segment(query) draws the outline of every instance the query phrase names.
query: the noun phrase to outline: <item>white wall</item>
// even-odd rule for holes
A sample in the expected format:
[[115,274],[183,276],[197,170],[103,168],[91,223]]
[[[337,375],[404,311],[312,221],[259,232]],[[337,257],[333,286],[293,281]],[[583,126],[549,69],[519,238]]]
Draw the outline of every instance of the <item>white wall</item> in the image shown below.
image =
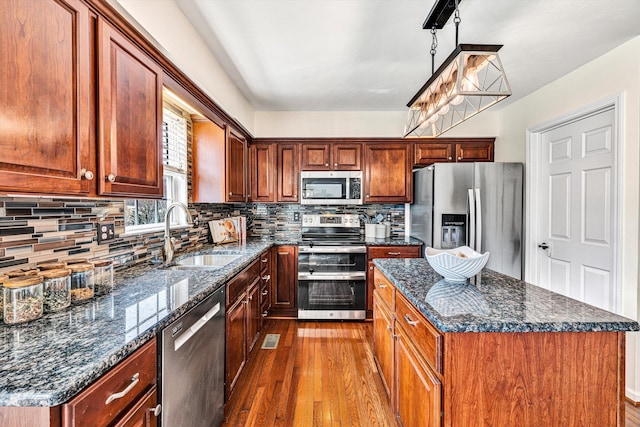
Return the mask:
[[[298,112],[288,111],[283,112],[255,111],[255,136],[260,137],[386,137],[395,138],[402,137],[404,126],[408,114],[408,110],[399,112],[379,111],[351,111],[347,112],[323,111],[319,112],[307,111]],[[488,110],[454,128],[443,136],[449,137],[462,136],[474,136],[493,137],[497,135],[498,113]]]
[[[635,319],[639,319],[638,264],[639,260],[639,222],[640,156],[639,146],[640,136],[640,36],[630,41],[500,111],[498,137],[496,141],[496,161],[526,161],[526,130],[582,109],[599,101],[619,94],[623,94],[622,109],[622,126],[620,139],[622,179],[620,183],[621,189],[621,278],[622,288],[620,314]],[[636,401],[640,401],[640,338],[634,333],[628,333],[626,375],[627,396]]]
[[223,69],[193,27],[173,0],[116,0],[168,53],[168,57],[229,115],[237,120],[250,132],[254,133],[254,110]]

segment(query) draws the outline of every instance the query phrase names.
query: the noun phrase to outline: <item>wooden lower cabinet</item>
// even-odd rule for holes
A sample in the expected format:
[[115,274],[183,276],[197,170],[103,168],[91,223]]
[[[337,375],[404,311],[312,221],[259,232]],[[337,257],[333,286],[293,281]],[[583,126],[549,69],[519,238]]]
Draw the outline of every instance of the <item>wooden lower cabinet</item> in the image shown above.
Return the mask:
[[254,346],[258,339],[261,322],[261,315],[260,308],[261,310],[260,297],[260,277],[258,276],[250,286],[247,292],[247,334],[246,338],[247,354],[253,350]]
[[395,381],[394,387],[395,393],[393,405],[400,425],[407,427],[439,427],[441,423],[441,385],[437,377],[425,363],[418,352],[413,347],[402,327],[396,325],[395,330],[394,355]]
[[119,422],[115,424],[115,427],[156,427],[158,424],[158,417],[160,414],[160,408],[156,408],[158,404],[156,387],[154,386],[131,410],[127,412]]
[[244,292],[239,299],[230,307],[226,311],[226,347],[225,392],[226,399],[227,401],[245,364],[246,358],[246,322],[247,312],[246,295]]
[[280,245],[274,248],[273,256],[272,260],[273,264],[272,271],[273,273],[271,281],[271,307],[270,314],[275,316],[292,317],[297,317],[297,246],[293,245]]
[[393,330],[394,324],[393,315],[389,309],[378,295],[373,301],[374,307],[374,315],[373,319],[374,329],[374,351],[381,376],[388,396],[391,397],[392,373],[394,359],[393,342]]

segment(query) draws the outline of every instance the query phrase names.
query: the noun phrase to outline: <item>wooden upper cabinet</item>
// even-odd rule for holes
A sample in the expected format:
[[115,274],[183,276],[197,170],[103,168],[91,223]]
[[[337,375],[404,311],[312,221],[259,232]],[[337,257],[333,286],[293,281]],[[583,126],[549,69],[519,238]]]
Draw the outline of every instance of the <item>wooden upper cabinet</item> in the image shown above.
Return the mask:
[[412,172],[411,163],[411,143],[373,144],[365,144],[364,192],[365,196],[364,203],[406,203],[411,201],[411,176]]
[[453,144],[449,143],[429,143],[427,144],[415,144],[415,156],[414,163],[417,165],[429,165],[438,162],[450,162],[454,161],[454,152],[455,148]]
[[332,154],[333,170],[361,170],[361,155],[362,144],[349,144],[337,143],[332,145]]
[[192,170],[193,196],[193,203],[222,203],[226,202],[225,168],[226,132],[225,127],[219,126],[215,123],[208,120],[194,119],[193,124]]
[[492,162],[494,159],[494,140],[492,139],[489,141],[483,141],[463,143],[458,143],[455,148],[456,162]]
[[247,144],[245,139],[237,136],[227,128],[226,172],[226,182],[227,202],[247,202]]
[[160,198],[163,194],[162,153],[162,69],[149,57],[103,19],[98,18],[98,91],[99,95],[98,116],[98,138],[100,155],[98,181],[100,194],[137,197],[143,196]]
[[310,144],[304,143],[301,146],[301,168],[304,171],[325,170],[361,170],[361,144],[353,143]]
[[[13,191],[42,193],[87,195],[95,190],[95,180],[89,180],[95,173],[95,154],[91,152],[95,139],[94,123],[95,109],[93,90],[94,65],[90,41],[95,38],[95,25],[87,7],[79,0],[42,1],[2,0],[0,4],[0,73],[2,80],[0,88],[0,191]],[[89,171],[85,176],[82,169]]]
[[466,139],[434,140],[433,142],[415,143],[414,156],[414,165],[429,165],[438,162],[492,162],[494,159],[494,138],[475,138],[473,139]]
[[275,202],[275,182],[277,165],[276,164],[276,148],[274,144],[259,144],[257,145],[252,145],[250,150],[251,158],[251,201],[258,202]]
[[332,170],[331,159],[331,148],[330,144],[301,144],[301,170],[305,171],[324,170]]
[[298,146],[297,144],[277,144],[277,202],[298,202],[299,198],[300,172]]

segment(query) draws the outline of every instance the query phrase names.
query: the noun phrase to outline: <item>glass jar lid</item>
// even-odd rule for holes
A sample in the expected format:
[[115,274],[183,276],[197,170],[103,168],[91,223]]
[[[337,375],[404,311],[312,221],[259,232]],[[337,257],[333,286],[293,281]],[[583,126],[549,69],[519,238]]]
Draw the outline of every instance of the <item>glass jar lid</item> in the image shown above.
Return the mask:
[[0,275],[0,286],[10,278],[6,275]]
[[47,270],[64,269],[67,265],[63,262],[44,262],[46,263],[38,264],[38,268],[42,270]]
[[26,276],[11,278],[4,282],[3,286],[6,288],[13,289],[26,287],[38,284],[42,282],[42,276],[36,276],[30,275],[32,276]]
[[29,269],[19,269],[6,272],[5,274],[10,278],[16,277],[33,276],[37,275],[39,273],[39,269],[35,268],[31,268]]
[[75,273],[78,272],[85,272],[94,269],[94,265],[90,263],[76,263],[78,264],[74,264],[68,265],[68,267],[71,271]]
[[68,276],[72,273],[69,269],[55,269],[51,270],[42,271],[40,275],[46,279],[49,279],[60,278]]
[[111,265],[113,262],[112,260],[108,259],[98,259],[90,261],[95,267],[103,267]]
[[72,258],[65,260],[65,261],[67,265],[75,264],[86,263],[89,261],[85,258]]

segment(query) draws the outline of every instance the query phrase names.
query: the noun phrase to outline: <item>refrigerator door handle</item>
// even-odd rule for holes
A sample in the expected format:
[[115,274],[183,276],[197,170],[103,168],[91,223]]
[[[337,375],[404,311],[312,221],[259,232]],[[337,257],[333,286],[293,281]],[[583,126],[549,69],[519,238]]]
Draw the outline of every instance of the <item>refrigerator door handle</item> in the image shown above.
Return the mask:
[[475,188],[476,218],[476,244],[474,249],[478,252],[482,252],[482,225],[483,221],[482,217],[481,200],[480,188]]
[[469,211],[468,222],[469,231],[468,246],[475,250],[475,246],[476,222],[476,206],[474,194],[474,189],[468,189],[468,207]]

